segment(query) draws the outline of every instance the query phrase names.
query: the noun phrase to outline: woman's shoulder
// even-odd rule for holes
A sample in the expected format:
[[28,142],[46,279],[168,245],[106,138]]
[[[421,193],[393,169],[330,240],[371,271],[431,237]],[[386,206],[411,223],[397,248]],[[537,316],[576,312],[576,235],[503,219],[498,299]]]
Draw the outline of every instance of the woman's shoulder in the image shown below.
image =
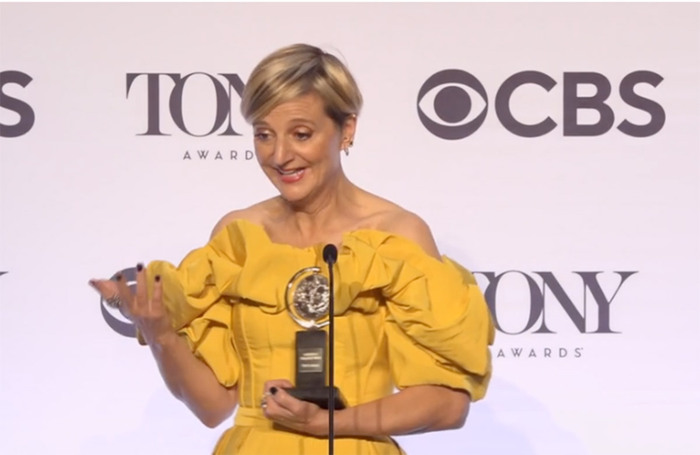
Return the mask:
[[212,230],[211,235],[212,238],[227,226],[239,220],[245,220],[257,225],[263,225],[273,207],[277,205],[276,198],[272,198],[257,203],[248,207],[231,211],[225,214],[216,224]]
[[403,237],[416,243],[421,246],[426,253],[439,259],[440,255],[430,228],[426,221],[417,214],[402,207],[397,204],[382,198],[373,195],[374,201],[374,212],[369,219],[369,225],[371,229],[388,233]]

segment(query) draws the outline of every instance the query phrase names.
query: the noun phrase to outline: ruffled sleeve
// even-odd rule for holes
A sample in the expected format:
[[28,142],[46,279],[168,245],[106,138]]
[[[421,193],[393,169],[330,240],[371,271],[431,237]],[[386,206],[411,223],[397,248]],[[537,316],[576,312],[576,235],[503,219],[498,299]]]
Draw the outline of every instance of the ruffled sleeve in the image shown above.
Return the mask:
[[[491,376],[492,368],[489,345],[493,343],[495,332],[488,307],[472,273],[445,256],[441,261],[427,255],[417,244],[399,236],[372,231],[353,240],[348,251],[357,267],[350,273],[363,274],[354,278],[364,280],[364,288],[379,288],[386,301],[389,315],[387,327],[391,366],[395,384],[400,388],[421,384],[437,384],[468,391],[474,401],[484,397]],[[344,264],[339,264],[340,274]]]
[[[231,296],[236,295],[235,289],[244,263],[247,257],[246,245],[252,243],[243,241],[243,232],[234,224],[219,233],[205,246],[189,253],[177,267],[166,261],[153,261],[148,266],[148,276],[160,275],[163,284],[164,302],[170,315],[173,326],[181,336],[185,337],[195,355],[206,363],[212,370],[220,383],[228,387],[233,386],[238,380],[240,369],[240,362],[233,344],[231,328],[232,324],[232,305]],[[152,281],[149,280],[151,288],[148,292],[152,292]]]
[[[421,384],[438,384],[468,391],[474,401],[484,396],[491,374],[490,346],[494,337],[494,328],[487,305],[472,275],[457,263],[445,257],[439,260],[429,256],[416,243],[399,236],[372,230],[345,234],[336,266],[336,315],[350,310],[371,313],[378,311],[378,305],[386,304],[387,321],[385,325],[393,382],[400,388]],[[246,222],[234,222],[219,233],[205,246],[189,253],[178,266],[162,261],[151,262],[148,267],[149,276],[160,275],[163,283],[164,301],[176,330],[187,339],[194,353],[210,367],[222,385],[231,386],[238,382],[241,362],[234,346],[232,318],[235,302],[255,303],[265,314],[285,311],[285,286],[272,285],[267,277],[290,277],[302,267],[322,264],[322,246],[300,249],[271,242],[263,228]],[[378,295],[380,299],[363,297]]]

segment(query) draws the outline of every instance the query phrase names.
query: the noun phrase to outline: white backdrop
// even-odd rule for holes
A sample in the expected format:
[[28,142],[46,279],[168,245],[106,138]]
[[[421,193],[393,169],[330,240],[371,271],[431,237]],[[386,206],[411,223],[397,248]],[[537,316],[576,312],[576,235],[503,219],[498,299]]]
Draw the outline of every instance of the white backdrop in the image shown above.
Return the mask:
[[[431,224],[440,249],[476,272],[501,328],[494,346],[494,378],[486,399],[474,405],[462,430],[398,438],[409,454],[689,454],[700,452],[696,431],[700,399],[700,4],[679,4],[0,4],[0,149],[0,273],[0,364],[0,452],[16,454],[207,454],[224,428],[206,430],[165,388],[148,350],[110,328],[88,280],[155,258],[177,262],[191,249],[203,244],[220,215],[275,194],[246,151],[253,149],[250,130],[240,117],[235,89],[217,101],[215,86],[227,93],[235,73],[244,83],[257,60],[283,45],[305,41],[341,55],[355,74],[366,99],[354,148],[343,164],[353,181],[420,214]],[[497,94],[507,79],[527,70],[542,82],[518,87],[505,105],[519,123],[535,125],[548,117],[557,124],[548,133],[524,138],[499,122]],[[454,134],[487,109],[483,125],[460,139],[444,139],[432,133],[419,119],[419,110]],[[464,87],[455,79],[418,99],[420,88],[433,75],[449,68],[475,77]],[[592,124],[596,135],[565,134],[565,125]],[[598,109],[576,109],[576,99],[599,94]],[[634,137],[617,129],[626,119],[646,136]],[[212,134],[218,109],[232,114]],[[240,136],[224,135],[228,122]],[[573,85],[578,76],[597,82]],[[635,86],[629,74],[646,75]]]

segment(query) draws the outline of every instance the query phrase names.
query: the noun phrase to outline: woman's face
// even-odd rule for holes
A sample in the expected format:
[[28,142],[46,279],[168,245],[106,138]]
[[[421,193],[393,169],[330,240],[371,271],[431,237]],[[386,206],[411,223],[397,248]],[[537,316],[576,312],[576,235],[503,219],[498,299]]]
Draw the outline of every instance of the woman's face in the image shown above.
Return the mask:
[[294,203],[301,203],[312,200],[325,190],[332,190],[333,184],[342,174],[339,150],[349,145],[348,141],[353,137],[355,124],[354,118],[349,119],[341,129],[325,112],[322,98],[317,93],[308,93],[276,106],[266,117],[254,123],[254,142],[257,159],[266,175],[275,186],[285,200]]

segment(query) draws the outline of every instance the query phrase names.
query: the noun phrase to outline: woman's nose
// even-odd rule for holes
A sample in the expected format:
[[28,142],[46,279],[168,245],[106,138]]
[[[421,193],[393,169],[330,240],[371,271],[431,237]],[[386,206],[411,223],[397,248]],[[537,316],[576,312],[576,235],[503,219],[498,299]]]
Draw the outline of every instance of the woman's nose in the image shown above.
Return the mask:
[[291,160],[292,156],[291,150],[288,143],[283,139],[279,139],[275,141],[273,152],[273,158],[276,165],[280,166],[286,163]]

